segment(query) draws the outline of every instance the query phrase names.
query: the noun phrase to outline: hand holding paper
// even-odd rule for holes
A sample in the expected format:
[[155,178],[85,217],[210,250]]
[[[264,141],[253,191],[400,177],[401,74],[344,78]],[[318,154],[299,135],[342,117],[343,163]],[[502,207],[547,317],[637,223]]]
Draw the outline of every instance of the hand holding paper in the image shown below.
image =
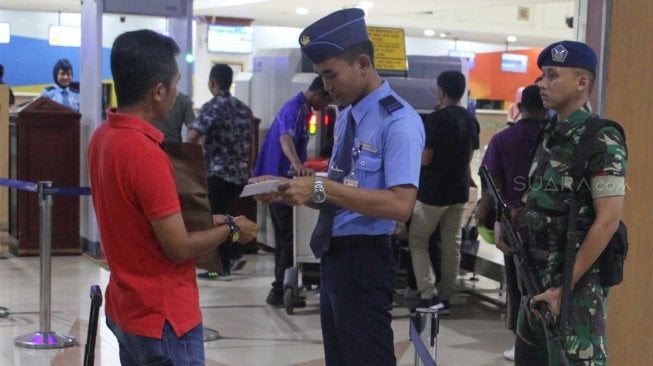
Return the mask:
[[249,184],[245,186],[240,196],[241,197],[245,197],[254,195],[258,195],[266,193],[274,192],[278,191],[278,187],[281,183],[281,180],[267,180]]
[[254,195],[256,200],[266,203],[270,203],[282,200],[281,199],[278,189],[279,185],[288,180],[288,178],[281,177],[270,175],[254,177],[249,179],[249,184],[244,189],[240,197],[250,196]]

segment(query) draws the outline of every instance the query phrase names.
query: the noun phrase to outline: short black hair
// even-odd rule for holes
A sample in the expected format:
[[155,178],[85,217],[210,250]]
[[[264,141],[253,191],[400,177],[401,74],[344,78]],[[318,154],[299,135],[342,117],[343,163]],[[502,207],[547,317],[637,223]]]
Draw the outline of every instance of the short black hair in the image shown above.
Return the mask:
[[72,65],[68,59],[59,59],[55,64],[53,68],[53,72],[55,73],[55,77],[59,70],[68,71],[72,71]]
[[343,59],[350,64],[352,64],[360,54],[364,54],[368,56],[373,66],[374,64],[374,50],[373,43],[368,40],[360,43],[356,44],[339,54],[334,57],[338,58]]
[[444,92],[447,96],[453,99],[457,100],[461,99],[464,93],[466,87],[466,83],[464,75],[460,71],[448,70],[450,71],[445,71],[440,74],[437,79],[437,84]]
[[57,77],[60,70],[64,71],[65,72],[70,71],[72,75],[73,71],[72,65],[68,59],[59,59],[55,64],[53,68],[53,79],[56,84],[60,86],[61,86],[58,81]]
[[170,89],[173,79],[178,73],[176,57],[180,51],[175,41],[168,37],[150,30],[138,30],[124,33],[117,37],[113,44],[111,52],[111,69],[115,86],[118,105],[123,106],[133,105],[142,100],[152,87],[160,83]]
[[224,64],[215,64],[212,68],[210,72],[210,79],[218,84],[219,89],[222,91],[229,91],[230,88],[233,81],[233,72],[232,68],[228,65]]
[[529,85],[523,89],[521,96],[521,100],[519,106],[521,110],[533,113],[537,113],[543,111],[545,108],[540,94],[540,90],[539,86],[535,85]]
[[310,85],[308,89],[308,91],[324,90],[324,85],[323,78],[320,76],[318,76],[314,78]]
[[591,94],[595,83],[596,77],[596,73],[590,70],[585,69],[581,68],[576,68],[576,74],[579,75],[585,75],[588,77],[589,83],[588,89],[588,93]]

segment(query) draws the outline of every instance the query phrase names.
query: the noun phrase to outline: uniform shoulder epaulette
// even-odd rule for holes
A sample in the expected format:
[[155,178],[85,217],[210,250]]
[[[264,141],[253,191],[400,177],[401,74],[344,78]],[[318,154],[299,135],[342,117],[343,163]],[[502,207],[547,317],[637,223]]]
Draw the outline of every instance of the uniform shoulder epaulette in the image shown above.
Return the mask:
[[50,87],[46,87],[45,90],[50,91],[55,89],[55,86],[48,86]]
[[404,105],[392,95],[390,95],[380,100],[379,102],[384,109],[390,114],[391,114],[396,111],[401,109],[405,106]]
[[69,87],[70,91],[71,91],[78,94],[80,93],[79,89],[74,87]]
[[585,128],[591,131],[593,131],[592,134],[596,134],[600,130],[606,127],[611,127],[618,131],[624,140],[625,142],[625,133],[623,128],[618,122],[611,120],[602,118],[598,116],[594,116],[585,121]]

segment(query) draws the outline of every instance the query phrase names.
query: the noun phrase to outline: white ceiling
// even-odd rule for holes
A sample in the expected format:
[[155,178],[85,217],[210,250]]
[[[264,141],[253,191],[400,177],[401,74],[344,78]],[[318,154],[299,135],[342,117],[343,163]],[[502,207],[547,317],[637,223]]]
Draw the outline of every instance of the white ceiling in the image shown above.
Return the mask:
[[[516,36],[515,46],[531,46],[542,47],[556,40],[564,38],[573,38],[573,30],[565,25],[565,17],[574,16],[575,0],[372,0],[373,5],[368,11],[366,21],[370,26],[394,27],[403,28],[407,36],[424,37],[424,29],[433,29],[437,38],[442,33],[447,33],[447,38],[466,41],[496,43],[503,44],[509,34]],[[253,24],[260,25],[288,26],[302,28],[324,15],[336,10],[361,5],[359,0],[193,0],[194,15],[245,18],[254,19]],[[1,9],[73,12],[80,12],[80,0],[2,0]],[[301,16],[295,11],[299,6],[308,9],[308,14]]]

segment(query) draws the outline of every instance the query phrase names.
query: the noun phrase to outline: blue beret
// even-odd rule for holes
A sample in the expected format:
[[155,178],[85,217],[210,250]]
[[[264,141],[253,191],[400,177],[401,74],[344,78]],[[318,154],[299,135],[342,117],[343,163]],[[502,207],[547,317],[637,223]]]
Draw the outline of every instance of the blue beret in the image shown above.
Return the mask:
[[338,10],[318,20],[302,31],[299,37],[299,43],[302,50],[306,56],[310,59],[313,64],[318,64],[326,60],[339,54],[353,46],[369,39],[364,18],[365,14],[363,10],[356,8]]
[[595,52],[585,43],[573,41],[564,41],[551,44],[542,51],[538,57],[537,64],[540,69],[544,66],[572,67],[585,69],[595,73],[596,71],[597,58]]

